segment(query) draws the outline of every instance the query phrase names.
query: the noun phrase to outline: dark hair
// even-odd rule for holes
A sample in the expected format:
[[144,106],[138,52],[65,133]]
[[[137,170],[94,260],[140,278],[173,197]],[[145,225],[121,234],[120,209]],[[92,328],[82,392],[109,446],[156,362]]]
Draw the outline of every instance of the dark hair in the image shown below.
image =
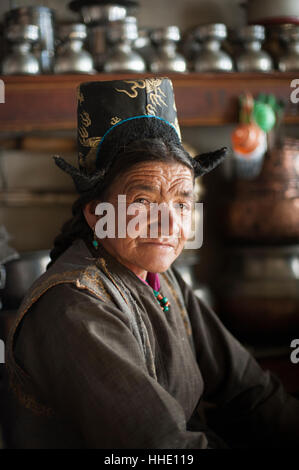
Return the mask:
[[54,239],[54,246],[50,253],[51,260],[47,266],[47,270],[58,258],[73,242],[76,238],[81,238],[87,241],[92,241],[93,237],[93,233],[86,221],[83,211],[85,204],[96,199],[104,199],[111,184],[115,179],[129,170],[134,165],[141,162],[150,161],[161,161],[169,163],[173,163],[178,162],[190,168],[194,177],[193,169],[188,152],[182,146],[170,141],[166,142],[160,139],[145,139],[133,142],[122,147],[117,154],[104,179],[101,183],[89,191],[83,193],[74,202],[72,208],[72,218],[65,222],[62,227],[60,234]]

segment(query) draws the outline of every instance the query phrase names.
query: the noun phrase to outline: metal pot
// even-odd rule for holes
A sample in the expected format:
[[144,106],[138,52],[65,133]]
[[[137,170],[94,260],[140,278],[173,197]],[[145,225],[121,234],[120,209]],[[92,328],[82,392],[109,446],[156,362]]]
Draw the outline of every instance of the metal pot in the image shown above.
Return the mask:
[[263,45],[263,49],[271,56],[274,62],[276,68],[278,67],[278,63],[279,59],[284,53],[286,48],[283,42],[281,37],[282,29],[285,25],[277,25],[268,25],[265,27],[266,35],[266,39]]
[[122,21],[116,21],[110,24],[108,31],[108,39],[113,46],[104,65],[104,71],[109,73],[134,72],[144,72],[146,69],[146,64],[141,55],[140,55],[132,49],[133,43],[137,39],[138,35],[137,21],[135,17],[127,17]]
[[152,38],[153,42],[157,45],[158,50],[156,56],[152,61],[150,65],[150,70],[155,73],[172,72],[186,72],[187,68],[186,60],[182,55],[177,52],[177,44],[180,39],[180,29],[176,26],[168,26],[168,27],[156,29],[152,34]]
[[23,74],[36,74],[40,73],[40,65],[39,61],[31,51],[31,45],[37,41],[39,36],[39,26],[27,24],[23,25],[17,24],[12,24],[7,28],[6,35],[9,42],[12,43],[12,50],[4,59],[2,65],[2,73],[6,75]]
[[233,61],[229,55],[221,49],[221,44],[227,36],[227,29],[225,25],[220,23],[216,23],[207,25],[199,26],[196,31],[196,36],[202,44],[202,46],[195,61],[194,67],[196,72],[231,72],[234,68]]
[[235,333],[243,339],[255,344],[261,341],[264,343],[283,343],[286,338],[290,338],[294,331],[298,331],[299,323],[299,245],[289,246],[247,246],[228,249],[224,254],[223,267],[220,271],[220,278],[213,284],[217,286],[217,312]]
[[236,59],[237,70],[241,72],[270,72],[273,68],[273,63],[272,59],[268,53],[262,49],[262,43],[265,38],[265,30],[263,26],[259,25],[253,25],[249,26],[247,25],[240,29],[239,35],[243,43],[243,50],[240,55]]
[[289,25],[282,25],[281,30],[281,35],[282,39],[286,44],[286,49],[279,59],[278,63],[278,67],[280,71],[284,72],[293,71],[299,71],[299,25],[293,25],[287,24]]
[[92,56],[88,52],[83,49],[83,44],[87,36],[86,25],[82,23],[73,23],[69,24],[61,24],[59,33],[62,43],[57,50],[57,53],[54,68],[55,73],[88,73],[92,74],[95,73]]
[[40,250],[38,251],[21,253],[19,259],[10,261],[5,264],[6,275],[5,288],[0,290],[0,296],[2,299],[4,309],[14,309],[18,307],[26,292],[35,280],[46,271],[46,266],[50,261],[49,250]]
[[42,72],[48,73],[53,71],[55,43],[55,11],[49,8],[42,6],[31,6],[29,7],[22,7],[13,9],[9,11],[4,15],[5,23],[8,27],[13,24],[27,25],[31,24],[39,27],[39,39],[37,44],[34,49],[36,55],[40,61]]

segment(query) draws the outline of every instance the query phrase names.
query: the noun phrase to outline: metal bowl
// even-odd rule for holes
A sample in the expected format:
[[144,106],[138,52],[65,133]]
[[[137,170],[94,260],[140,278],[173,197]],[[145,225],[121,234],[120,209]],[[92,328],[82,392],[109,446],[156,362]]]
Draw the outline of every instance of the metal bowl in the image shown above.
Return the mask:
[[0,295],[3,304],[3,308],[10,309],[18,308],[26,292],[35,280],[46,271],[46,267],[50,260],[49,250],[41,250],[37,251],[21,253],[19,259],[13,260],[5,264],[6,276],[5,286],[4,289],[0,289]]

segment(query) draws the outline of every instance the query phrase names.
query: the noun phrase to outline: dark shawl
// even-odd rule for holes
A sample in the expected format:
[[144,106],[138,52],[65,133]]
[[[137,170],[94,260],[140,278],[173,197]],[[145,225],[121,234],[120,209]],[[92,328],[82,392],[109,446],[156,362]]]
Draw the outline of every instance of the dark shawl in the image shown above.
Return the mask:
[[[25,448],[196,449],[235,447],[296,447],[299,442],[299,403],[285,392],[277,378],[262,370],[253,358],[222,324],[215,313],[199,300],[174,268],[160,275],[162,294],[172,302],[169,312],[163,312],[154,295],[152,289],[101,247],[97,255],[80,238],[30,288],[19,310],[17,324],[11,335],[7,360],[11,376],[11,385],[19,399],[19,405],[15,404],[17,420],[13,437],[15,447]],[[209,413],[201,414],[202,404],[208,405]]]

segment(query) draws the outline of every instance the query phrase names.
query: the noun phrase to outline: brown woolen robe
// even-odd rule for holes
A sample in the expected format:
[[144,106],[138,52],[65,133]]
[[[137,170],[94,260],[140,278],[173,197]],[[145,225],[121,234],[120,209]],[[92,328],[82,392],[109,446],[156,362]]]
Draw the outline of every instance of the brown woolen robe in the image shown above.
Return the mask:
[[[170,269],[160,275],[162,294],[170,300],[171,306],[169,312],[163,312],[151,288],[113,257],[101,246],[97,253],[79,238],[32,286],[19,308],[18,323],[11,334],[7,359],[13,388],[18,398],[13,444],[17,448],[187,449],[271,447],[296,447],[299,443],[299,402],[287,394],[276,377],[262,370],[251,355],[226,329],[213,311],[198,299],[176,270]],[[208,403],[210,412],[201,413],[201,403]]]

